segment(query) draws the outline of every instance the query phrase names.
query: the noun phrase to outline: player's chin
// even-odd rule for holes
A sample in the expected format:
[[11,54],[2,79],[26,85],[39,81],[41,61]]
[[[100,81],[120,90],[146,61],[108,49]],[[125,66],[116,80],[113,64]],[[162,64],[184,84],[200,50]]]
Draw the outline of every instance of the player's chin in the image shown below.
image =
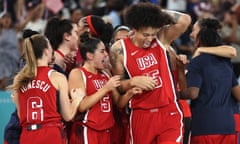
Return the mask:
[[104,69],[106,67],[106,63],[102,62],[98,64],[97,68],[100,69]]
[[150,43],[144,43],[142,47],[145,48],[149,48],[150,47]]

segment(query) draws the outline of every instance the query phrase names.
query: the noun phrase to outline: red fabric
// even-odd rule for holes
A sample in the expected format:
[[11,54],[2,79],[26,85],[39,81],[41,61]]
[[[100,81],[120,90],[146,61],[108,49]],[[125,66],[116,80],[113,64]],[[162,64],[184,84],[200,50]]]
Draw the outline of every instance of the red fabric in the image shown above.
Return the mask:
[[84,144],[111,144],[110,141],[110,130],[96,131],[90,128],[86,127],[83,128],[84,134]]
[[[57,109],[57,95],[55,87],[52,84],[49,78],[50,73],[53,71],[51,68],[43,66],[45,67],[37,67],[37,76],[31,81],[30,81],[28,85],[22,86],[19,91],[20,111],[20,122],[23,129],[20,141],[25,144],[30,143],[33,141],[37,144],[38,143],[62,143],[63,140],[62,135],[62,131],[60,131],[58,124],[61,123],[62,118]],[[38,130],[28,131],[27,132],[26,127],[33,124],[40,124],[44,126]],[[44,127],[46,125],[54,125],[50,127]]]
[[79,49],[76,53],[76,63],[78,66],[82,66],[83,64],[83,60],[81,56]]
[[111,144],[124,144],[127,139],[128,139],[127,135],[128,135],[127,133],[129,129],[128,130],[129,120],[129,116],[130,115],[126,114],[125,109],[121,109],[117,108],[118,107],[114,105],[113,110],[115,122],[114,126],[111,129]]
[[240,132],[240,114],[234,114],[235,123],[236,127],[236,131],[239,132]]
[[86,19],[89,27],[92,33],[98,37],[99,35],[96,31],[92,23],[91,16],[87,16]]
[[181,142],[183,135],[182,130],[183,126],[182,122],[181,124],[182,119],[181,115],[175,104],[172,104],[161,108],[148,110],[142,110],[138,109],[134,110],[131,112],[130,121],[130,129],[132,129],[131,133],[131,137],[130,139],[134,141],[132,142],[135,144],[157,144],[166,142],[179,143]]
[[49,126],[44,127],[43,125],[43,127],[37,130],[29,131],[25,128],[23,128],[20,139],[20,144],[48,144],[46,143],[53,144],[66,144],[67,141],[66,136],[64,132],[63,127],[51,126],[47,127]]
[[179,103],[181,108],[183,112],[183,116],[186,117],[191,117],[191,112],[190,107],[187,100],[179,100]]
[[[89,109],[84,117],[84,119],[83,124],[96,130],[102,130],[111,128],[114,124],[114,120],[112,108],[112,93],[110,92],[104,96],[101,100]],[[109,77],[103,73],[99,71],[99,73],[95,74],[92,73],[87,71],[84,67],[82,67],[79,69],[83,72],[85,79],[86,77],[86,85],[85,83],[86,89],[86,96],[90,96],[95,93],[104,86],[109,79]]]
[[124,63],[126,69],[129,74],[130,78],[136,76],[143,75],[153,77],[155,81],[156,79],[157,85],[154,90],[145,92],[142,94],[134,96],[130,101],[130,108],[137,108],[148,109],[161,107],[176,102],[176,98],[174,82],[169,66],[166,51],[160,43],[156,40],[154,40],[149,48],[140,48],[135,46],[132,42],[130,38],[125,38],[123,47],[124,55]]
[[191,144],[236,144],[235,141],[235,136],[234,134],[232,135],[213,135],[197,136],[192,136],[191,139]]
[[30,82],[27,86],[22,86],[20,89],[19,94],[20,108],[21,106],[20,113],[20,122],[23,127],[30,124],[47,123],[57,123],[61,122],[62,119],[60,115],[57,111],[57,95],[55,87],[54,87],[49,79],[49,72],[52,70],[48,67],[38,67],[37,71],[37,75],[35,79]]

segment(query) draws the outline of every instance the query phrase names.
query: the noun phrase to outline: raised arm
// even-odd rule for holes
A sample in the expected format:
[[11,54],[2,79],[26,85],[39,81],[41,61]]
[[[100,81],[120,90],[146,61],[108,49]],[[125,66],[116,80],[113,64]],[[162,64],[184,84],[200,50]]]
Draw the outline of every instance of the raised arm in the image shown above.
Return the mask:
[[160,29],[159,39],[163,42],[166,43],[170,43],[175,40],[183,34],[187,29],[191,23],[191,17],[187,14],[175,11],[169,10],[162,10],[165,12],[170,15],[173,19],[175,23],[175,24],[168,25],[164,26]]

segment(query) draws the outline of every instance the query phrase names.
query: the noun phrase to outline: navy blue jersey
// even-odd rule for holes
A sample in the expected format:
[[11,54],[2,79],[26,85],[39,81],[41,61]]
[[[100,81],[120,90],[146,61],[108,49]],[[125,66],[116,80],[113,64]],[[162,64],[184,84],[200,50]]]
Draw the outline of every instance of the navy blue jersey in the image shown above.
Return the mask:
[[235,134],[235,127],[231,94],[231,90],[233,86],[233,71],[229,59],[224,58],[206,54],[201,54],[201,55],[193,59],[190,63],[188,67],[187,79],[187,83],[188,87],[195,87],[199,88],[199,94],[197,99],[192,100],[191,104],[192,118],[192,125],[191,130],[193,136],[199,135],[220,134]]
[[4,140],[9,144],[19,144],[20,135],[21,133],[21,129],[18,116],[17,114],[17,110],[15,110],[11,115],[10,119],[6,126],[4,130]]

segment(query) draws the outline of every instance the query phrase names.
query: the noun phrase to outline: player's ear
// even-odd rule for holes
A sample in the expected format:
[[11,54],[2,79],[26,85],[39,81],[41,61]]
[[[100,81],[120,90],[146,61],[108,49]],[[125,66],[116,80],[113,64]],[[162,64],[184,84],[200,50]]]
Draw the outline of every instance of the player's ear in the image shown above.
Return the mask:
[[86,54],[87,59],[92,60],[93,59],[93,55],[95,54],[88,52]]

